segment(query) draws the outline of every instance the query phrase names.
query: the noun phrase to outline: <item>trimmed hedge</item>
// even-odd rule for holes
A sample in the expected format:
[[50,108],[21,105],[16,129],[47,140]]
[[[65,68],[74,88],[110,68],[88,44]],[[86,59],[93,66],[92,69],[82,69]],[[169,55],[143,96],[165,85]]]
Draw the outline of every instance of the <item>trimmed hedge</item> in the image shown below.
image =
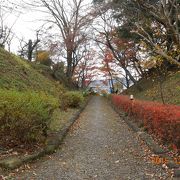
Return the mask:
[[128,96],[111,95],[111,99],[112,103],[118,108],[124,111],[135,118],[136,120],[141,122],[148,131],[149,132],[154,134],[164,142],[168,142],[177,147],[177,149],[180,149],[180,106],[172,105],[164,105],[160,103],[144,101],[136,100],[131,101]]
[[51,118],[51,116],[53,112],[58,106],[58,100],[57,100],[51,96],[48,96],[43,93],[27,92],[18,92],[14,90],[0,90],[0,135],[4,137],[7,136],[20,141],[22,142],[26,142],[39,141],[46,133],[48,124]]

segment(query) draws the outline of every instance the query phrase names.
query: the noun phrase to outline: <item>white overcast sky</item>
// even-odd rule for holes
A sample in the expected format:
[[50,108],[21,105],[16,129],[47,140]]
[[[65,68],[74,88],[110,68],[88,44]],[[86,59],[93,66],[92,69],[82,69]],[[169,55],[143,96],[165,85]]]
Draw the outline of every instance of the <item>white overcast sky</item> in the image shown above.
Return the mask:
[[[34,39],[36,35],[35,32],[43,23],[42,21],[38,21],[45,15],[43,13],[26,9],[24,10],[19,10],[23,12],[21,13],[17,12],[13,13],[10,14],[5,21],[5,25],[6,23],[10,28],[13,24],[12,31],[14,32],[15,36],[14,40],[12,43],[11,50],[14,52],[16,52],[18,47],[17,48],[19,41],[16,39],[19,38],[25,38],[23,39],[27,41],[30,39]],[[22,1],[20,0],[9,0],[15,3],[19,3]]]
[[[27,40],[32,39],[36,38],[36,34],[35,31],[41,27],[44,22],[39,20],[45,18],[45,14],[41,12],[30,10],[27,7],[25,10],[20,8],[21,7],[17,7],[18,10],[22,11],[22,13],[17,13],[19,12],[13,13],[11,13],[6,19],[5,24],[7,24],[9,28],[10,27],[13,25],[12,31],[15,33],[15,37],[17,37],[20,38],[24,37],[24,40],[29,41]],[[16,39],[18,38],[15,38],[14,39],[12,43],[11,50],[12,52],[16,52],[18,48],[17,46],[19,43],[20,42]],[[23,5],[22,0],[5,0],[5,1],[9,1],[9,5],[12,6],[12,3],[16,4]],[[91,1],[93,0],[87,0],[84,2],[89,3],[93,2]],[[28,0],[23,0],[25,2],[31,2]]]

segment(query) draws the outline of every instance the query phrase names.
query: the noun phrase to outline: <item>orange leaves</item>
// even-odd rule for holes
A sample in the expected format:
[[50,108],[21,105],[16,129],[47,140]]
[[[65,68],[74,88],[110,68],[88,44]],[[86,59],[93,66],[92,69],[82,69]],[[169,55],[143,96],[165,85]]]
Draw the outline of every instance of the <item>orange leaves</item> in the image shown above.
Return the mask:
[[112,62],[113,58],[114,58],[113,55],[110,50],[106,49],[104,56],[104,61],[106,64],[110,62]]
[[36,57],[36,61],[40,63],[45,65],[50,66],[52,65],[52,61],[50,57],[50,52],[45,50],[41,50],[43,51],[38,51]]
[[136,44],[132,41],[125,39],[117,37],[116,36],[113,40],[113,42],[116,46],[118,50],[120,50],[133,49],[135,45]]
[[112,101],[115,106],[126,112],[136,118],[136,120],[141,122],[146,128],[149,132],[154,134],[160,139],[164,142],[168,142],[172,144],[180,150],[180,108],[179,106],[171,105],[164,105],[160,103],[136,100],[135,99],[132,105],[132,103],[128,96],[121,96],[113,95],[112,97]]
[[100,68],[101,71],[104,72],[109,72],[113,71],[111,65],[111,64],[113,61],[113,55],[110,50],[106,49],[105,52],[103,62],[103,66],[101,67]]
[[113,57],[112,53],[109,52],[105,54],[105,61],[109,61],[108,62],[112,61]]
[[41,62],[42,61],[47,61],[45,60],[49,59],[50,53],[47,51],[38,51],[37,53],[36,60]]

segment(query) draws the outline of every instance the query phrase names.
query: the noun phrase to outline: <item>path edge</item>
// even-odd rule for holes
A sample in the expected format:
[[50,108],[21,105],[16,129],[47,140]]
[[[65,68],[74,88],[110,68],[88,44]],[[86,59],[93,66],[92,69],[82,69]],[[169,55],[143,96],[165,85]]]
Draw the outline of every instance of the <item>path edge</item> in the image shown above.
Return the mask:
[[145,142],[150,149],[154,154],[164,158],[168,159],[168,163],[166,164],[168,168],[173,170],[174,174],[173,173],[174,177],[180,177],[180,166],[173,161],[175,160],[170,159],[166,153],[168,152],[166,151],[159,146],[148,133],[147,133],[140,128],[133,122],[129,120],[128,116],[125,116],[123,112],[118,109],[111,101],[112,100],[107,100],[110,102],[111,106],[114,110],[124,121],[130,128],[131,129],[136,133],[141,140]]

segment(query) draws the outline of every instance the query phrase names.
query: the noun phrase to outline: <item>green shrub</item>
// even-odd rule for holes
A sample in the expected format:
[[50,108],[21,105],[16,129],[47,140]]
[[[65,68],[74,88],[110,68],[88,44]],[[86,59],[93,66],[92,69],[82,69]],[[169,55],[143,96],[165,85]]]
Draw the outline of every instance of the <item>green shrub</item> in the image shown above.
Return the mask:
[[90,95],[90,92],[86,90],[86,91],[81,92],[83,93],[83,97],[86,97]]
[[60,99],[61,99],[61,106],[63,109],[67,109],[67,107],[75,108],[79,107],[84,100],[84,98],[81,92],[75,91],[69,91],[64,94],[63,95]]
[[0,90],[0,134],[4,136],[9,135],[11,136],[11,138],[20,140],[22,142],[40,141],[41,139],[44,135],[46,133],[48,124],[51,118],[51,116],[53,112],[58,106],[58,101],[54,98],[52,96],[48,96],[43,93],[27,92],[19,92],[12,90]]

